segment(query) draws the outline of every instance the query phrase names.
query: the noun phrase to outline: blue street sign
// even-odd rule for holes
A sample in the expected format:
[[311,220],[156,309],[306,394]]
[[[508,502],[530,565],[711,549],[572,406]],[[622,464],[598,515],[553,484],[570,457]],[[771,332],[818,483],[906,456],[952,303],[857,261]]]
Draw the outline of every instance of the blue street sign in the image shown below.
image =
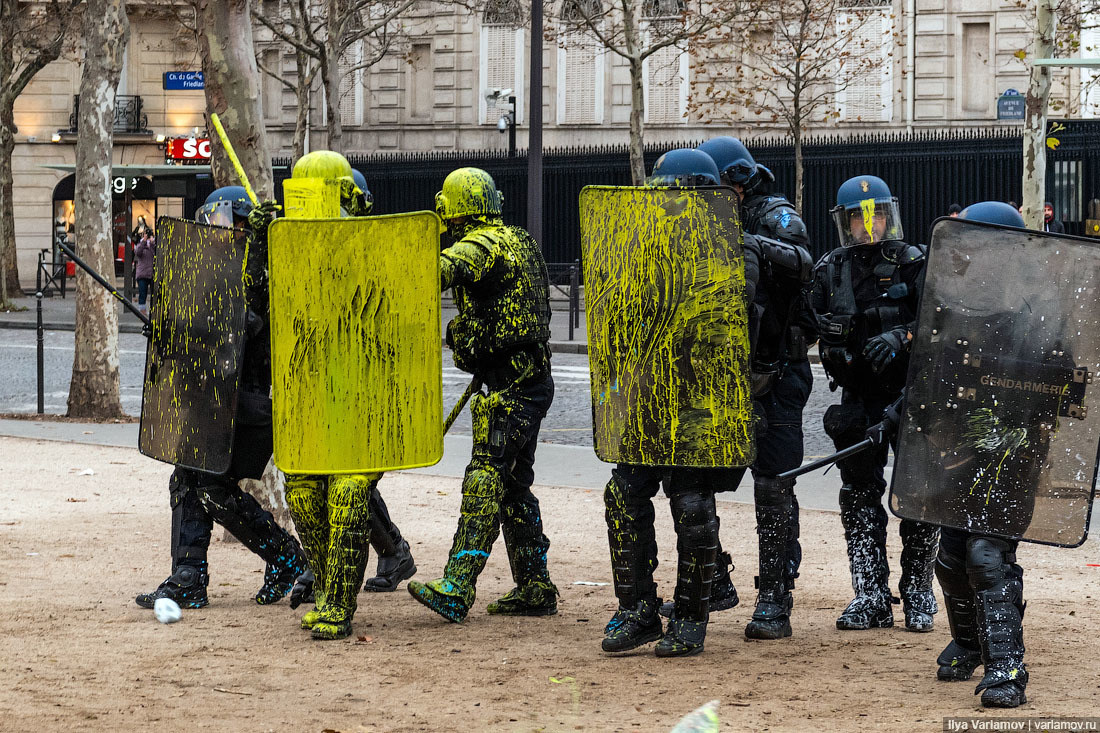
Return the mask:
[[199,71],[170,71],[164,72],[163,89],[168,90],[204,90],[204,79],[203,72]]
[[1026,101],[1025,97],[1016,93],[1015,89],[1006,90],[1005,94],[998,98],[997,105],[997,120],[1019,120],[1025,118]]

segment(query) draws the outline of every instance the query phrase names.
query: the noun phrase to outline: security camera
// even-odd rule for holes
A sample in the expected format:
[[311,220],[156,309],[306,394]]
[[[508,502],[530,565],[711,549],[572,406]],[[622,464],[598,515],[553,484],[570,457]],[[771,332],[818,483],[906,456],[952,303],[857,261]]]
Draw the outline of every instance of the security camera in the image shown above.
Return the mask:
[[498,88],[495,88],[486,90],[484,95],[487,100],[493,101],[499,99],[502,95],[502,90]]

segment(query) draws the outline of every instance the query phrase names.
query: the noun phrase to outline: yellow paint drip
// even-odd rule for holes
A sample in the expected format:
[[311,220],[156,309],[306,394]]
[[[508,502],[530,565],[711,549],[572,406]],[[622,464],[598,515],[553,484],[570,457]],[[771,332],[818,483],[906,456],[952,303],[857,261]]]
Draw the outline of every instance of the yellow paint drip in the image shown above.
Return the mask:
[[246,311],[243,275],[247,249],[244,232],[161,216],[157,224],[159,242],[154,271],[158,296],[151,309],[151,330],[143,389],[139,449],[144,455],[173,464],[221,474],[229,468]]
[[291,219],[336,219],[340,218],[341,192],[341,182],[337,179],[305,178],[292,179],[285,179],[283,183],[285,217]]
[[862,200],[860,202],[863,218],[863,223],[869,238],[868,241],[871,242],[875,241],[873,226],[876,207],[874,198]]
[[580,199],[595,445],[598,456],[606,462],[654,465],[726,467],[750,465],[755,455],[752,402],[748,368],[749,348],[744,266],[735,194],[727,189],[697,190],[585,187]]
[[438,218],[428,211],[409,214],[336,220],[276,220],[269,229],[270,295],[275,462],[284,472],[306,474],[370,473],[436,464],[442,454],[442,409]]

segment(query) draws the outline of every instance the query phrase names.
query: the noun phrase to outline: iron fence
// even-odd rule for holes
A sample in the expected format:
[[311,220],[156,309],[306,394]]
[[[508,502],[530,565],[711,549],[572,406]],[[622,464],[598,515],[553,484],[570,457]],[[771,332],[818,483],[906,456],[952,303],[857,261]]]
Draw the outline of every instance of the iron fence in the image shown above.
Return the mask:
[[[847,178],[862,174],[878,175],[888,182],[900,201],[908,241],[925,242],[930,225],[954,202],[964,206],[979,200],[1021,201],[1022,141],[1019,127],[991,129],[809,138],[803,143],[804,193],[802,212],[812,239],[815,258],[837,245],[829,213],[838,186]],[[488,170],[504,193],[504,219],[510,223],[526,225],[527,197],[526,151],[510,158],[505,151],[457,151],[436,153],[350,155],[349,161],[364,173],[374,196],[377,214],[430,208],[446,174],[457,167],[475,166]],[[583,185],[628,185],[630,180],[627,148],[613,147],[546,150],[544,157],[544,229],[541,242],[547,262],[570,263],[580,259],[578,197]],[[1060,123],[1065,128],[1051,135],[1059,142],[1048,154],[1047,194],[1069,233],[1082,234],[1090,200],[1100,197],[1100,121],[1080,120]],[[790,140],[786,138],[747,141],[757,160],[774,170],[778,188],[793,200],[794,156]],[[654,142],[645,149],[646,170],[671,144]],[[274,161],[287,167],[291,160]]]

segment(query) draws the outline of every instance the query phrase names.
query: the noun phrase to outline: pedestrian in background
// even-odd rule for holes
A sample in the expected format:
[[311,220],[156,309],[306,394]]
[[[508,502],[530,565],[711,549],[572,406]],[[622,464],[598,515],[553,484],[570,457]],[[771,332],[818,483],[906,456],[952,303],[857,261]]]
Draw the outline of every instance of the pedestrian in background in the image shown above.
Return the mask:
[[146,300],[150,293],[150,289],[153,276],[153,268],[156,249],[155,232],[147,227],[134,247],[135,276],[138,286],[138,304],[141,311],[147,315],[148,309]]

